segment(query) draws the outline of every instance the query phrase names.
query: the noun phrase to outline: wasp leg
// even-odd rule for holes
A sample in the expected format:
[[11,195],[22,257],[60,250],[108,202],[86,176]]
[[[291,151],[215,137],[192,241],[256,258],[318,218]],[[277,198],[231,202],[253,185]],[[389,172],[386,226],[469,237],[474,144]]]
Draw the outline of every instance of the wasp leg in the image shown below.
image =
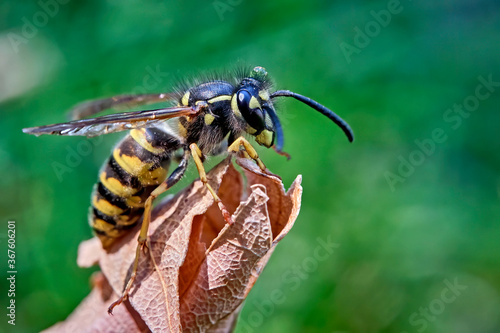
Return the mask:
[[140,254],[142,250],[149,248],[148,243],[148,230],[151,219],[152,203],[154,199],[176,184],[183,176],[187,167],[190,154],[189,150],[185,149],[183,157],[177,168],[171,173],[167,180],[162,183],[150,194],[145,203],[144,215],[142,224],[138,239],[138,243],[137,247],[131,275],[121,296],[119,299],[111,304],[108,309],[108,313],[112,314],[113,309],[127,299],[131,288],[136,278]]
[[203,155],[200,149],[196,144],[197,143],[192,143],[189,147],[191,151],[191,154],[198,170],[200,177],[200,179],[207,188],[213,197],[215,202],[217,203],[220,210],[225,220],[229,224],[233,224],[234,222],[231,217],[231,215],[224,205],[221,200],[212,187],[208,183],[205,170],[202,161]]
[[266,173],[266,168],[264,164],[260,158],[259,158],[258,154],[251,144],[243,137],[238,137],[228,148],[229,153],[230,152],[234,152],[236,153],[240,151],[240,147],[243,146],[245,152],[248,154],[249,158],[253,159],[255,161],[262,171]]

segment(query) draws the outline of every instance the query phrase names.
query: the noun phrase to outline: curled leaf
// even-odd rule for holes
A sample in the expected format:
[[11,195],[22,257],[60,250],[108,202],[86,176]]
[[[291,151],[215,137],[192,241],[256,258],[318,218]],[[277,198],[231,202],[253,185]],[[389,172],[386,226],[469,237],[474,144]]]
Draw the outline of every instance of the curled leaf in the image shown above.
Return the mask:
[[[122,291],[130,276],[137,243],[138,230],[123,238],[106,252],[95,238],[82,243],[79,250],[78,264],[86,267],[99,263],[111,296],[105,298],[101,296],[103,287],[96,285],[91,293],[66,321],[52,327],[48,331],[61,331],[60,327],[71,327],[73,332],[100,331],[104,321],[115,331],[136,332],[151,330],[157,332],[232,332],[242,304],[277,244],[290,230],[298,214],[302,189],[300,185],[301,177],[297,177],[287,193],[279,177],[264,173],[253,163],[245,159],[237,159],[245,174],[246,183],[227,157],[207,174],[210,185],[215,189],[233,217],[233,225],[226,224],[212,196],[198,179],[167,202],[160,203],[153,213],[153,220],[149,228],[150,246],[146,254],[141,254],[137,276],[130,294],[129,300],[115,309],[113,318],[119,317],[119,324],[107,318],[106,308]],[[120,325],[128,322],[126,330]],[[88,315],[89,308],[95,309]]]

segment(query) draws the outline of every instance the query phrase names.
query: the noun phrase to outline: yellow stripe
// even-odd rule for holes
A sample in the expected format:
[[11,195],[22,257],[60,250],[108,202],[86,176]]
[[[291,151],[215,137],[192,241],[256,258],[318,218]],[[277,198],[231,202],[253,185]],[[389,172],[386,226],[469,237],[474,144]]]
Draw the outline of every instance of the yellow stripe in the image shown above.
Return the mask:
[[135,156],[121,155],[121,152],[119,148],[117,148],[113,151],[113,155],[117,163],[127,172],[138,178],[142,185],[146,186],[151,185],[155,185],[159,184],[164,181],[167,175],[167,170],[161,167],[159,167],[153,170],[149,170],[153,167],[153,163],[146,163],[142,162],[139,158]]
[[184,127],[180,121],[178,123],[178,127],[179,133],[182,137],[186,137],[187,135],[187,131],[185,127]]
[[134,224],[142,215],[122,215],[117,217],[117,225],[125,226]]
[[218,96],[208,100],[207,103],[212,104],[216,102],[228,100],[231,100],[232,96],[230,95],[222,95]]
[[111,204],[111,203],[104,199],[97,199],[97,196],[94,196],[92,201],[93,207],[105,214],[110,216],[114,216],[122,214],[124,210],[118,207]]
[[236,94],[234,94],[231,101],[231,108],[234,114],[240,118],[242,118],[242,116],[237,105],[237,103]]
[[115,237],[109,237],[105,235],[96,234],[96,235],[100,240],[104,249],[107,249],[111,247],[112,246],[116,239],[116,237],[119,237],[119,235]]
[[114,238],[119,236],[121,231],[119,230],[114,229],[114,226],[108,223],[101,219],[94,219],[92,227],[93,227],[101,231],[105,232],[107,236],[112,237]]
[[138,176],[139,181],[140,181],[143,186],[156,185],[160,184],[161,183],[166,179],[167,175],[167,170],[161,167],[159,167],[155,169],[154,170],[145,172]]
[[263,130],[260,134],[255,137],[257,143],[258,143],[265,146],[266,147],[270,147],[272,144],[273,134],[274,133],[268,130]]
[[189,101],[190,93],[188,90],[183,96],[181,100],[181,102],[183,106],[187,106]]
[[132,196],[128,198],[126,198],[126,205],[132,208],[143,208],[145,204],[139,196]]
[[206,125],[211,125],[215,118],[214,117],[214,116],[208,113],[206,115],[205,113],[204,120]]
[[106,188],[114,194],[120,197],[127,198],[131,196],[137,192],[138,190],[134,188],[123,185],[118,179],[112,177],[106,178],[107,174],[104,170],[100,175],[100,180],[101,182],[104,186]]
[[260,108],[261,107],[259,102],[258,101],[256,97],[252,96],[249,103],[249,108],[252,109]]
[[259,96],[262,100],[267,101],[270,99],[270,96],[267,90],[263,90],[259,91]]
[[252,127],[251,126],[247,124],[246,131],[246,132],[250,134],[254,134],[258,131]]
[[116,148],[113,152],[113,156],[118,164],[127,172],[132,175],[138,177],[145,173],[149,171],[149,170],[153,165],[153,163],[145,163],[141,161],[138,157],[134,156],[122,155],[120,148]]
[[135,141],[140,144],[143,148],[156,155],[160,155],[160,154],[164,153],[165,150],[161,148],[154,147],[147,141],[147,137],[145,131],[147,130],[143,129],[134,129],[130,131],[130,134]]

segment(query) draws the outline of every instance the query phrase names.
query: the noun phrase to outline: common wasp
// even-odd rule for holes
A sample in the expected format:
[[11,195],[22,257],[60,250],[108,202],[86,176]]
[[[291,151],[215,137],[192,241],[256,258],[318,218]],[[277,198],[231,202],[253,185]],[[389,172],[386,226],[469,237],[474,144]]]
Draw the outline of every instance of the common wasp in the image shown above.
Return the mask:
[[[22,129],[27,134],[77,135],[91,137],[130,129],[130,133],[115,146],[112,155],[100,170],[99,179],[94,188],[88,222],[106,250],[116,241],[136,225],[143,216],[132,273],[120,298],[109,307],[109,311],[126,299],[135,279],[141,249],[146,246],[153,200],[178,182],[185,172],[191,156],[200,174],[200,179],[211,193],[227,223],[232,223],[231,216],[218,196],[208,183],[203,163],[205,156],[226,151],[230,153],[242,153],[256,162],[262,171],[266,173],[266,168],[256,151],[243,135],[253,136],[258,144],[273,149],[278,153],[290,157],[283,151],[284,137],[280,121],[273,105],[273,100],[279,97],[292,97],[326,116],[342,129],[349,141],[353,142],[353,133],[349,125],[328,108],[309,98],[287,90],[270,91],[272,86],[264,67],[255,67],[251,71],[233,78],[214,77],[190,86],[183,87],[172,93],[157,94],[123,95],[81,103],[72,110],[74,120],[65,123]],[[125,106],[129,107],[150,104],[160,102],[176,102],[175,106],[151,110],[117,113],[89,119],[81,119],[111,108]],[[177,167],[168,176],[168,167],[179,151],[181,156]]]

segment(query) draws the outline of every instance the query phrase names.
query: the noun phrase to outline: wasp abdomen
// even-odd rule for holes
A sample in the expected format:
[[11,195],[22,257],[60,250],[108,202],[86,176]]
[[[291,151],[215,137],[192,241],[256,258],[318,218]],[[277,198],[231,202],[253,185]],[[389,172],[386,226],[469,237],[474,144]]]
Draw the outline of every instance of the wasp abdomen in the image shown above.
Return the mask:
[[171,155],[174,151],[181,147],[181,143],[178,138],[157,128],[150,128],[146,129],[135,129],[114,148],[112,155],[102,169],[99,178],[92,195],[92,205],[89,217],[89,223],[105,248],[110,246],[116,238],[121,237],[126,231],[137,224],[144,211],[145,201],[153,190],[166,179]]

